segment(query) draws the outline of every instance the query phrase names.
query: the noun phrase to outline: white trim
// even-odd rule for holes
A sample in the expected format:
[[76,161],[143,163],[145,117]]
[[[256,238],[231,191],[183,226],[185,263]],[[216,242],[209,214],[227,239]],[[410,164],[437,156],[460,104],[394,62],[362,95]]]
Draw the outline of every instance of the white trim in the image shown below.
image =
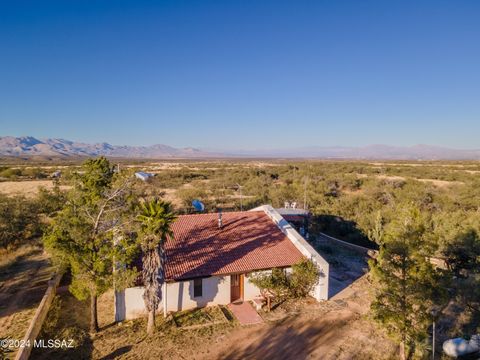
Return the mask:
[[263,205],[250,211],[258,211],[263,210],[265,213],[278,227],[292,242],[295,246],[302,254],[316,263],[321,273],[319,281],[313,291],[313,296],[318,300],[328,300],[329,274],[329,264],[281,215],[270,205]]

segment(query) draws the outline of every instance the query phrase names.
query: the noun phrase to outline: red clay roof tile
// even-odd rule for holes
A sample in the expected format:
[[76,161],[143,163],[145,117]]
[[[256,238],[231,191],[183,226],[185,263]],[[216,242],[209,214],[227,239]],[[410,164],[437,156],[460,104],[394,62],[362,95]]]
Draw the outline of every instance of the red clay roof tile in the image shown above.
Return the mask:
[[167,280],[177,280],[216,275],[222,275],[236,273],[244,273],[256,270],[290,266],[302,259],[302,255],[289,239],[285,236],[271,219],[262,210],[252,212],[227,212],[222,214],[223,226],[220,230],[218,226],[218,214],[214,213],[179,216],[172,226],[174,237],[167,240],[165,245],[166,257],[165,275]]

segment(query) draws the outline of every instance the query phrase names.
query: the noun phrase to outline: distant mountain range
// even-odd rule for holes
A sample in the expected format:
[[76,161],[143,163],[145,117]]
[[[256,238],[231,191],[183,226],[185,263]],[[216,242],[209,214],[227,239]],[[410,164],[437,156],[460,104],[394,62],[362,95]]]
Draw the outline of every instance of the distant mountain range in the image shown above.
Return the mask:
[[53,157],[75,157],[82,156],[87,157],[104,155],[109,157],[158,159],[165,158],[218,158],[222,157],[283,158],[314,158],[337,159],[424,160],[480,160],[480,149],[470,150],[453,149],[435,146],[423,145],[417,145],[409,147],[400,147],[384,145],[371,145],[363,147],[309,147],[286,149],[225,151],[209,151],[193,148],[177,148],[160,144],[148,146],[118,146],[105,143],[90,144],[61,139],[38,139],[30,136],[22,137],[0,136],[0,156],[28,157],[32,156]]
[[234,155],[248,157],[252,156],[261,157],[280,157],[290,158],[294,157],[303,158],[347,159],[376,159],[383,160],[387,159],[396,160],[480,160],[480,149],[469,150],[455,149],[426,145],[417,145],[406,147],[393,146],[378,144],[359,147],[342,147],[338,146],[334,147],[306,147],[290,149],[280,149],[249,151],[236,151]]
[[87,157],[104,155],[110,157],[133,158],[188,158],[211,157],[216,155],[193,148],[182,148],[180,149],[161,144],[149,146],[117,146],[106,143],[89,144],[62,139],[38,139],[30,136],[22,137],[15,137],[8,136],[4,137],[0,137],[0,155],[17,157],[24,156],[65,157],[75,157],[83,156]]

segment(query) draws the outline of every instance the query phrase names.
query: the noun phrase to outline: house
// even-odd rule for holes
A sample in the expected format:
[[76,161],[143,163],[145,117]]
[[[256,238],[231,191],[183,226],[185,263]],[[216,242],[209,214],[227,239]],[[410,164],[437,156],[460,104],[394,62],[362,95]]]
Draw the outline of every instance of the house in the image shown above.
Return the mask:
[[151,173],[141,172],[136,172],[135,175],[136,178],[142,180],[142,181],[146,181],[150,178],[154,176],[155,175]]
[[[260,295],[260,291],[249,279],[250,274],[260,271],[266,271],[276,268],[290,269],[292,265],[306,257],[313,260],[320,270],[320,278],[311,295],[318,300],[328,299],[328,287],[329,265],[281,215],[270,206],[266,205],[249,211],[184,215],[179,216],[172,226],[174,236],[167,239],[165,246],[166,256],[165,275],[166,281],[162,289],[162,300],[158,310],[165,314],[172,311],[177,311],[212,305],[226,305],[232,302],[253,300]],[[138,317],[145,313],[142,283],[115,294],[115,311],[117,321]]]

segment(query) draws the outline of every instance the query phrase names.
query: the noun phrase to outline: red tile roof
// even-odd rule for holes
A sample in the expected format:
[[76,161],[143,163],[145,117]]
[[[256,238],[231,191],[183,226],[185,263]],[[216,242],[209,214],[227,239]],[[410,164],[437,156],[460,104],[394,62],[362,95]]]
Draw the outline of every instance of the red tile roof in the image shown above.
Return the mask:
[[289,266],[301,260],[303,256],[290,240],[285,236],[271,219],[262,211],[252,212],[227,212],[222,214],[223,224],[222,230],[218,228],[218,213],[179,216],[172,226],[175,237],[167,239],[165,246],[166,252],[166,260],[165,274],[167,280],[177,280],[216,275],[222,275],[236,273],[245,273],[250,271]]

